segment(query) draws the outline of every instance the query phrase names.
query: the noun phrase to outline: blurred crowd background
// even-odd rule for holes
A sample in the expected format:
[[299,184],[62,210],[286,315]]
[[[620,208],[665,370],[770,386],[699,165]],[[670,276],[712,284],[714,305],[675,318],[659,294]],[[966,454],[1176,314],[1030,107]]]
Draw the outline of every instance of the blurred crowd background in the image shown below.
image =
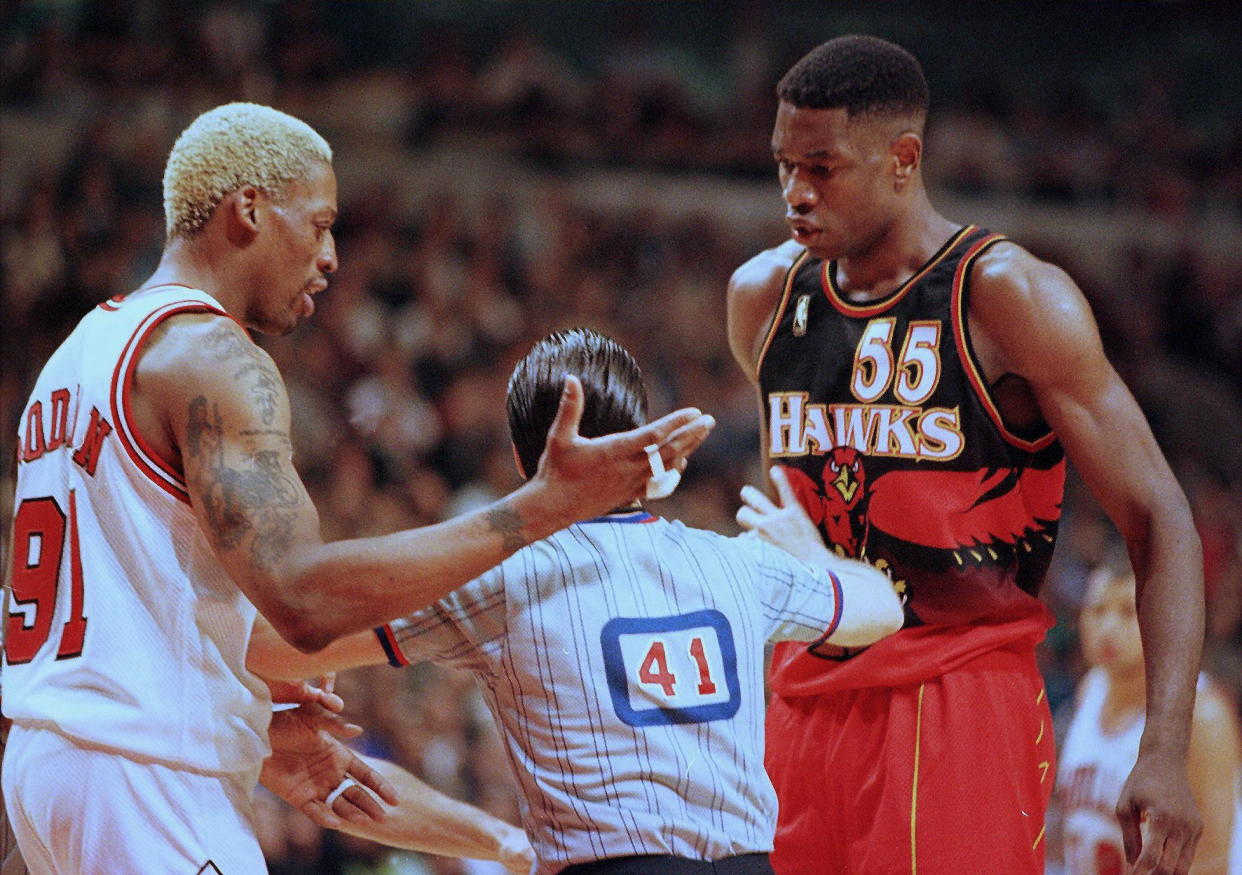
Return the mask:
[[[581,324],[607,333],[631,348],[646,374],[656,415],[683,403],[700,406],[720,421],[677,493],[653,511],[730,534],[740,486],[759,482],[756,395],[731,360],[725,335],[724,286],[738,263],[783,239],[782,208],[769,146],[776,80],[813,45],[844,32],[867,32],[899,41],[923,61],[934,96],[924,164],[933,200],[949,218],[992,227],[1068,270],[1092,301],[1111,358],[1138,398],[1192,503],[1204,545],[1209,611],[1207,666],[1237,694],[1242,683],[1242,271],[1242,12],[1226,3],[651,2],[633,0],[353,2],[213,0],[5,0],[0,58],[0,261],[2,269],[0,412],[4,459],[12,460],[18,417],[38,368],[90,305],[140,284],[155,266],[162,245],[161,168],[175,135],[200,111],[237,98],[271,104],[310,121],[335,147],[342,210],[337,232],[341,267],[314,317],[287,338],[260,340],[282,367],[293,401],[297,460],[330,537],[359,536],[442,520],[515,487],[502,403],[510,367],[545,332]],[[470,678],[430,666],[349,672],[337,681],[370,751],[396,760],[440,789],[517,820],[506,758]],[[1047,598],[1060,620],[1042,654],[1052,705],[1063,712],[1081,670],[1074,619],[1086,572],[1117,536],[1073,475]],[[488,866],[416,856],[329,834],[261,793],[262,839],[274,873],[487,873]],[[9,460],[0,476],[0,520],[7,535],[14,471]]]

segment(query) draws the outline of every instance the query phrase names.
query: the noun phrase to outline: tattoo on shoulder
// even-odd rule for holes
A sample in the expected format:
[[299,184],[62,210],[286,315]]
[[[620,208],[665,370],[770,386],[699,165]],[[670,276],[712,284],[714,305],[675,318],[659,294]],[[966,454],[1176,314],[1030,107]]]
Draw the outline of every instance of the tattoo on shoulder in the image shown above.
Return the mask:
[[502,542],[505,549],[514,552],[529,543],[523,531],[523,522],[519,513],[507,505],[503,504],[488,511],[485,518],[490,529],[502,536]]
[[209,535],[219,549],[232,551],[247,543],[251,563],[260,570],[270,570],[289,552],[301,498],[301,491],[282,463],[282,454],[276,450],[250,448],[235,462],[226,458],[224,438],[225,426],[218,406],[200,394],[189,404],[186,446],[188,457],[198,461],[199,490],[210,529]]
[[270,359],[258,346],[246,340],[230,326],[220,325],[208,335],[208,341],[216,352],[236,366],[233,376],[238,383],[243,384],[257,405],[264,424],[270,425],[275,420],[282,385],[279,373]]

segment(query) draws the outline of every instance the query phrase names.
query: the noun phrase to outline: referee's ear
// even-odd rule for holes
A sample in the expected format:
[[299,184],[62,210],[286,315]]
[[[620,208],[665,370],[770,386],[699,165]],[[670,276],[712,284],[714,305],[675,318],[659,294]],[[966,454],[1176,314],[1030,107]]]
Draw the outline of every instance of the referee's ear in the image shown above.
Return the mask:
[[529,476],[525,471],[516,444],[511,442],[511,447],[516,468],[519,475],[524,480],[529,480]]

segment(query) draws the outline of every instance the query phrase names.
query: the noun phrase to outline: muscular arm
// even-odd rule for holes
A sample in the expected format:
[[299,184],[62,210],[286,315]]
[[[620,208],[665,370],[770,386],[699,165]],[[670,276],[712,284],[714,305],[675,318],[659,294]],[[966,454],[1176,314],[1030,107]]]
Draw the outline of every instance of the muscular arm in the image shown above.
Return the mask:
[[246,666],[252,672],[270,681],[295,681],[358,667],[387,664],[387,657],[375,633],[370,630],[349,634],[312,653],[305,653],[285,641],[263,616],[259,614],[255,621],[247,653]]
[[766,471],[770,468],[768,442],[764,433],[765,402],[760,389],[758,371],[762,349],[780,301],[788,271],[803,249],[790,240],[779,246],[756,255],[737,269],[731,277],[727,292],[727,329],[731,352],[742,371],[755,387],[760,426],[759,443],[762,468]]
[[579,519],[602,513],[641,494],[650,471],[643,446],[659,442],[668,468],[685,458],[706,436],[712,422],[695,411],[679,411],[636,431],[588,440],[577,436],[582,393],[577,381],[570,381],[537,473],[522,487],[492,506],[438,525],[371,538],[326,543],[319,534],[318,515],[292,464],[289,403],[282,379],[268,355],[252,344],[235,322],[217,316],[183,315],[164,323],[143,352],[134,383],[135,405],[144,424],[153,422],[156,439],[167,443],[169,461],[180,462],[196,516],[222,565],[281,635],[302,650],[314,650],[345,634],[360,631],[422,607],[506,558],[518,549]]
[[1136,575],[1138,607],[1147,679],[1147,720],[1134,779],[1142,775],[1144,787],[1128,786],[1122,801],[1129,851],[1137,845],[1139,813],[1147,813],[1159,829],[1180,833],[1191,848],[1198,827],[1186,787],[1185,767],[1194,689],[1201,655],[1204,617],[1201,551],[1187,501],[1159,449],[1141,410],[1105,357],[1092,314],[1080,291],[1062,271],[1009,244],[1002,244],[981,258],[974,270],[969,327],[982,352],[989,382],[1011,373],[1028,385],[1040,412],[1059,437],[1076,469],[1125,539]]
[[759,357],[783,290],[786,274],[803,249],[793,242],[788,242],[757,255],[738,268],[730,279],[727,294],[727,326],[730,348],[736,361],[748,378],[757,386]]

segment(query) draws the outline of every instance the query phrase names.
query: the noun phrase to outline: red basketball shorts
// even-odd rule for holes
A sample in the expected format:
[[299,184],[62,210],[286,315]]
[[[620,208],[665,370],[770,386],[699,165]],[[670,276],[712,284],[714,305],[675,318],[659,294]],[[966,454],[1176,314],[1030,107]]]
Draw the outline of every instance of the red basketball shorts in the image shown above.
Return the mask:
[[781,805],[772,863],[779,875],[954,875],[984,873],[1044,875],[1044,817],[1054,780],[1055,756],[1051,719],[1042,681],[1030,652],[995,651],[923,683],[897,688],[863,688],[795,698],[773,697],[768,710],[766,764]]

